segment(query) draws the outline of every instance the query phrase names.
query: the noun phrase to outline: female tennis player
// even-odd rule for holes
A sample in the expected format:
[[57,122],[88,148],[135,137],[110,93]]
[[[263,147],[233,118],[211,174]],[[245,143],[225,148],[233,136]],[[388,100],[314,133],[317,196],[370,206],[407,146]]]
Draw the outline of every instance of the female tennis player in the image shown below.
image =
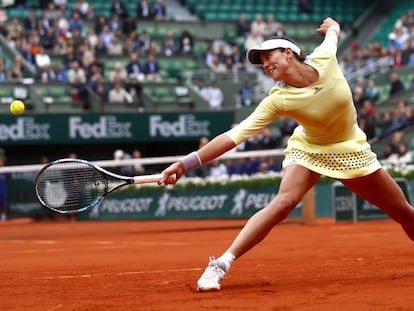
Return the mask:
[[247,252],[264,238],[274,226],[284,220],[300,201],[305,194],[317,183],[322,174],[340,181],[359,196],[385,211],[389,216],[401,225],[410,239],[414,240],[414,209],[410,206],[398,185],[381,166],[367,141],[365,134],[358,126],[350,88],[338,64],[336,56],[340,24],[331,18],[326,18],[316,31],[324,35],[323,42],[309,55],[305,57],[300,47],[290,40],[281,38],[267,40],[258,48],[252,48],[247,51],[247,60],[254,65],[261,65],[267,75],[277,83],[268,94],[248,117],[230,130],[217,136],[202,148],[185,156],[179,161],[171,165],[162,172],[165,176],[161,183],[168,183],[167,178],[175,173],[178,180],[183,174],[200,166],[223,154],[254,135],[280,115],[296,120],[299,124],[288,141],[283,162],[283,176],[278,194],[267,206],[252,216],[227,250],[219,258],[210,257],[209,264],[197,283],[198,291],[221,290],[221,281],[229,270],[234,260]]

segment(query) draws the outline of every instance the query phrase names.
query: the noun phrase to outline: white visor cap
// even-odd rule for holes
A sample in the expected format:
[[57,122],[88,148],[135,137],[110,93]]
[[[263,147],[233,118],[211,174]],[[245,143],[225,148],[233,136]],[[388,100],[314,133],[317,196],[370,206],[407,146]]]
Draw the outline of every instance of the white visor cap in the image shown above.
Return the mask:
[[248,62],[253,65],[261,65],[260,54],[260,52],[266,51],[270,51],[279,48],[289,48],[295,53],[299,55],[301,54],[301,50],[297,45],[290,41],[285,39],[270,39],[262,43],[260,47],[256,48],[252,48],[248,49],[246,56]]

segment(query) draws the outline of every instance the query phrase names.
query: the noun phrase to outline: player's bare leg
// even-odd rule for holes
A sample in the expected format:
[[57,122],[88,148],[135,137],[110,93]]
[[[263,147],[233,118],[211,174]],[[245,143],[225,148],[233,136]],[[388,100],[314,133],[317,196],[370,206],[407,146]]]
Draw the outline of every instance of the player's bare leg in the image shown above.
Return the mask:
[[261,210],[251,217],[236,238],[228,250],[237,258],[244,254],[262,240],[271,230],[274,226],[287,218],[290,213],[302,199],[305,194],[319,181],[320,174],[311,171],[299,165],[292,165],[285,168],[278,193],[269,205]]
[[320,174],[311,171],[299,165],[292,165],[285,168],[283,176],[278,193],[269,205],[261,210],[251,217],[233,242],[228,250],[218,259],[211,258],[208,266],[198,281],[198,289],[203,291],[210,290],[219,290],[221,286],[221,281],[229,270],[233,260],[245,253],[261,241],[271,230],[275,225],[286,219],[290,212],[296,207],[308,190],[312,188],[319,180]]
[[410,239],[414,241],[414,209],[406,199],[402,191],[398,185],[388,173],[383,169],[379,169],[379,170],[367,176],[349,180],[340,180],[344,185],[359,196],[369,202],[381,209],[386,213],[394,220],[400,224]]

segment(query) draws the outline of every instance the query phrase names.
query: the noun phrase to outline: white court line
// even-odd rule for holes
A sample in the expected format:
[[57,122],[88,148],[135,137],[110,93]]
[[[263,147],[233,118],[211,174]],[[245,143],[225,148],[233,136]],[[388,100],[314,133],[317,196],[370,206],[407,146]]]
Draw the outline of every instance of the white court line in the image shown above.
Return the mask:
[[161,270],[139,271],[131,271],[115,273],[105,273],[87,274],[69,275],[51,276],[47,277],[35,278],[33,279],[40,280],[44,280],[65,279],[89,278],[97,277],[108,276],[116,275],[114,276],[135,275],[142,274],[163,273],[179,272],[196,271],[200,271],[204,269],[202,268],[188,268],[186,269],[173,269]]
[[[128,248],[135,245],[140,246],[179,246],[188,245],[188,243],[180,242],[150,242],[152,241],[144,242],[138,242],[140,241],[124,243],[124,242],[101,241],[91,242],[88,241],[84,242],[76,242],[86,247],[90,250],[94,250],[117,249]],[[81,249],[79,248],[68,247],[64,248],[60,247],[60,248],[31,249],[9,250],[2,250],[2,254],[9,254],[42,253],[46,252],[50,253],[57,252],[66,252],[77,251]],[[64,242],[59,241],[43,240],[36,240],[34,241],[29,241],[35,244],[51,244],[61,244],[63,247]],[[9,240],[5,242],[14,243],[19,242],[17,240]]]

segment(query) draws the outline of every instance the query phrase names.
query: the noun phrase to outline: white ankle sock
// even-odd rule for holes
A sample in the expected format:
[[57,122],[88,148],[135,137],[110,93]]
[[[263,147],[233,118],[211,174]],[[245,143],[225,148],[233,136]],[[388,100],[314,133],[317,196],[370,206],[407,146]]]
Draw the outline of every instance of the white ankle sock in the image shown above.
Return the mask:
[[235,256],[231,253],[228,251],[227,251],[224,253],[218,258],[216,259],[222,262],[226,265],[226,272],[228,272],[229,271],[232,264],[235,259]]

